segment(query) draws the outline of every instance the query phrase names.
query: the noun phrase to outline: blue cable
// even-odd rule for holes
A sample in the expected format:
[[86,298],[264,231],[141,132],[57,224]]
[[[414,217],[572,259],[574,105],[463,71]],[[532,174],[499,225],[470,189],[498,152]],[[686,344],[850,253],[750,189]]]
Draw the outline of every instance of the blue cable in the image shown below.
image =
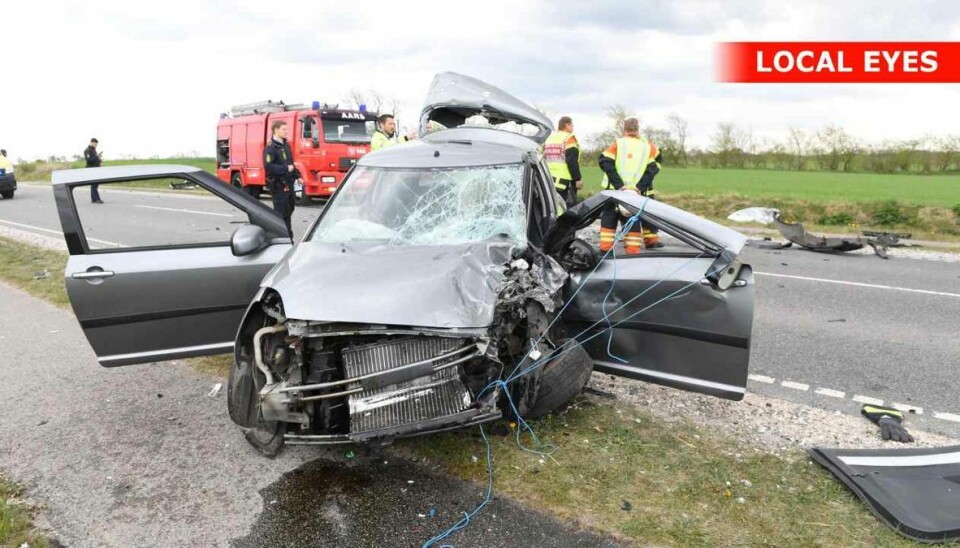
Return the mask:
[[[480,432],[486,447],[486,460],[488,476],[488,484],[486,494],[482,502],[472,511],[468,513],[464,511],[464,517],[462,518],[445,531],[434,537],[426,541],[421,548],[429,548],[442,541],[456,532],[465,528],[469,525],[471,518],[474,516],[492,500],[492,494],[494,478],[492,464],[491,446],[481,423],[479,426]],[[441,548],[452,547],[451,545],[441,545]]]

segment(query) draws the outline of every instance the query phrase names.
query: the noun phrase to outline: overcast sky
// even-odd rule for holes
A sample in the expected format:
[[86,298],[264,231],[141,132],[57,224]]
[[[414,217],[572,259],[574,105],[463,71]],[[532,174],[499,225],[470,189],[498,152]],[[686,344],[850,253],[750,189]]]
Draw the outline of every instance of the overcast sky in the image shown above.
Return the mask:
[[960,85],[785,85],[723,84],[714,82],[714,44],[722,40],[960,40],[960,2],[900,0],[753,2],[730,0],[669,2],[645,0],[572,2],[529,0],[430,3],[360,0],[352,2],[296,1],[263,2],[102,0],[82,2],[5,2],[1,9],[0,145],[16,159],[79,154],[90,137],[97,136],[107,159],[128,156],[213,155],[217,117],[231,105],[271,98],[289,102],[340,101],[353,89],[375,89],[401,101],[400,124],[413,128],[432,74],[450,70],[481,78],[547,110],[554,120],[565,113],[574,117],[578,133],[585,137],[605,127],[604,107],[620,102],[641,118],[642,125],[662,126],[671,112],[689,119],[692,143],[705,146],[719,121],[732,121],[751,129],[757,139],[782,139],[789,124],[813,130],[831,122],[870,140],[960,132]]

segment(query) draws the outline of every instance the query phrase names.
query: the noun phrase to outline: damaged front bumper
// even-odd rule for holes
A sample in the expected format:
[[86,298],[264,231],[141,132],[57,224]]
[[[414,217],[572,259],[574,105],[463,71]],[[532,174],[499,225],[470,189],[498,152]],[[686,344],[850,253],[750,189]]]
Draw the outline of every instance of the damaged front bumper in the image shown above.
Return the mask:
[[[484,371],[496,356],[489,356],[489,340],[475,332],[452,331],[434,332],[376,329],[353,330],[321,323],[288,320],[283,328],[288,339],[300,339],[299,348],[310,364],[308,378],[289,377],[285,380],[266,384],[260,391],[260,410],[263,421],[292,423],[300,426],[299,431],[288,431],[284,437],[286,442],[317,445],[367,441],[416,435],[476,424],[499,418],[502,414],[496,406],[497,394],[493,392],[475,397],[476,386],[469,387],[464,380],[479,370]],[[343,372],[341,378],[323,379],[323,371]],[[339,430],[335,433],[315,433],[318,425],[322,431]],[[264,353],[264,348],[258,348],[258,356]]]

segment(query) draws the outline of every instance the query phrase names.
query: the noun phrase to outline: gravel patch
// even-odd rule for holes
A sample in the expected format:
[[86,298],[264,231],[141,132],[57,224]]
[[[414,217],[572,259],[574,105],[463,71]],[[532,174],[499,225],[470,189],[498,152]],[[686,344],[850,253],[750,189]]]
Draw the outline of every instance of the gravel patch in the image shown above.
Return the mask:
[[595,373],[588,386],[595,390],[613,395],[619,401],[636,406],[667,423],[688,420],[697,425],[728,435],[739,443],[758,452],[768,452],[779,455],[814,446],[824,446],[840,448],[893,448],[936,447],[960,444],[960,440],[940,435],[915,430],[907,419],[906,426],[917,441],[911,444],[883,441],[876,426],[862,417],[748,393],[743,401],[738,402],[701,395],[603,374]]
[[40,235],[35,233],[17,229],[0,224],[0,237],[4,237],[49,250],[60,251],[64,251],[68,250],[62,237],[58,238],[56,237]]

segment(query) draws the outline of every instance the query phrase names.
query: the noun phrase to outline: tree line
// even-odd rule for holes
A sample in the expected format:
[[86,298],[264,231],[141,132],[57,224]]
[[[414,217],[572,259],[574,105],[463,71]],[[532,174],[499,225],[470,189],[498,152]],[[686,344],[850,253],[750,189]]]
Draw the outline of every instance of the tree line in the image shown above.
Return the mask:
[[[689,139],[688,122],[679,115],[671,114],[662,127],[641,123],[641,132],[659,146],[666,165],[714,168],[739,168],[890,173],[906,172],[921,173],[943,173],[960,172],[960,135],[926,136],[922,138],[869,142],[854,136],[836,124],[829,124],[814,132],[790,126],[783,140],[775,141],[755,138],[751,130],[732,122],[720,122],[710,137],[710,146],[703,148],[688,146]],[[617,105],[606,108],[606,113],[611,122],[607,130],[589,136],[583,158],[588,162],[595,162],[604,147],[621,135],[622,122],[629,114],[625,107]]]

